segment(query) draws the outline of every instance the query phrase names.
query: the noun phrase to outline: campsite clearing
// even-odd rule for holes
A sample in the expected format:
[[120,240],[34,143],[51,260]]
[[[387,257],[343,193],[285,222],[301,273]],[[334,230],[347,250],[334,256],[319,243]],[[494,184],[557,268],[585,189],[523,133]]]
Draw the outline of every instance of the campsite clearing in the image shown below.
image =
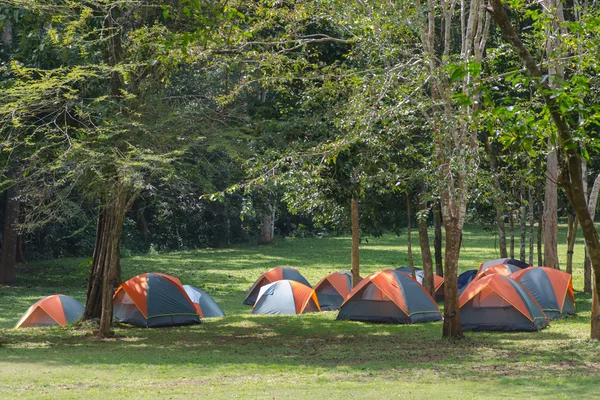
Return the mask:
[[[349,267],[350,238],[287,239],[265,247],[243,246],[128,258],[122,261],[124,279],[150,270],[171,274],[210,293],[226,313],[227,317],[206,319],[201,325],[148,329],[119,325],[115,328],[116,338],[99,339],[91,334],[92,326],[38,328],[19,330],[10,329],[29,305],[49,293],[63,293],[83,301],[86,273],[82,260],[65,259],[30,264],[20,269],[16,287],[0,287],[0,398],[170,398],[174,399],[195,397],[261,399],[319,396],[323,398],[395,398],[399,396],[414,398],[437,396],[441,398],[504,398],[508,396],[567,398],[592,395],[600,383],[600,344],[589,340],[590,297],[582,293],[581,240],[577,245],[573,280],[577,304],[577,316],[551,323],[551,327],[539,332],[466,332],[466,338],[455,343],[441,339],[442,324],[438,322],[410,325],[374,324],[335,320],[337,312],[284,316],[250,315],[250,307],[242,304],[246,291],[261,273],[277,265],[296,266],[311,283],[332,272]],[[361,258],[363,275],[388,267],[395,267],[407,264],[404,239],[389,235],[363,243]],[[494,257],[493,236],[483,230],[467,228],[461,255],[461,271],[478,267],[478,260]],[[567,249],[560,247],[563,259]]]

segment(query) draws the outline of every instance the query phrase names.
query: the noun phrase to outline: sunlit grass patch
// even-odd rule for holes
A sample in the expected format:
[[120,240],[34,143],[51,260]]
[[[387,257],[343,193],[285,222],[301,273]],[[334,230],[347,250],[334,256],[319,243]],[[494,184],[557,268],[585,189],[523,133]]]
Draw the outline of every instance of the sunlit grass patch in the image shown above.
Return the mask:
[[[93,335],[94,324],[76,324],[67,328],[10,329],[32,303],[49,294],[63,293],[84,301],[86,282],[86,259],[70,259],[42,261],[19,267],[17,283],[12,287],[0,287],[0,398],[160,398],[187,399],[191,397],[260,399],[309,397],[336,398],[419,398],[424,397],[455,398],[505,398],[510,395],[530,398],[593,397],[600,382],[600,344],[589,340],[590,296],[583,293],[583,247],[580,240],[575,251],[574,276],[578,316],[554,322],[544,331],[527,333],[467,332],[464,340],[450,341],[441,338],[442,322],[410,325],[371,324],[336,320],[337,311],[293,316],[250,315],[251,308],[242,304],[248,288],[263,272],[280,265],[293,265],[313,284],[329,273],[350,268],[350,239],[336,238],[281,239],[271,246],[238,246],[226,249],[208,249],[131,257],[122,260],[123,279],[151,270],[176,275],[184,283],[205,289],[221,306],[228,316],[205,320],[203,324],[181,327],[145,329],[115,324],[115,338],[100,339]],[[365,276],[382,268],[393,268],[408,264],[405,236],[385,235],[362,243],[361,274]],[[461,271],[478,267],[482,261],[499,257],[492,233],[469,226],[464,234],[460,265]],[[559,253],[565,259],[564,230],[561,226]],[[419,265],[418,243],[413,243],[415,262]]]

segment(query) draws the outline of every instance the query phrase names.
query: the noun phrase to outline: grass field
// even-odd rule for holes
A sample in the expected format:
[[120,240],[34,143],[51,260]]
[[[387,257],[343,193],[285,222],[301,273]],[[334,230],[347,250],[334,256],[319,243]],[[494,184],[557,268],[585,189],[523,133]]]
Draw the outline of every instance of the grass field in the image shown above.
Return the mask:
[[[600,397],[600,344],[589,340],[590,297],[583,294],[582,239],[576,246],[574,279],[578,313],[576,317],[554,322],[548,329],[534,333],[467,333],[464,340],[453,342],[441,339],[442,323],[391,325],[335,321],[336,312],[290,316],[253,316],[242,302],[247,289],[262,272],[279,265],[295,265],[313,285],[327,273],[349,268],[350,238],[284,239],[265,247],[243,246],[134,257],[121,260],[124,280],[143,272],[155,271],[171,274],[210,293],[225,311],[228,317],[205,320],[204,324],[186,327],[143,329],[120,325],[115,328],[116,338],[100,339],[92,335],[93,327],[80,324],[72,328],[10,329],[31,303],[48,294],[63,293],[84,301],[87,269],[87,259],[65,259],[31,263],[19,268],[16,286],[0,287],[0,399],[25,398],[37,399],[102,398],[212,398],[272,399],[309,397],[332,398],[499,398],[513,396],[536,398]],[[405,237],[389,236],[370,238],[361,245],[361,271],[363,276],[380,269],[407,264]],[[468,226],[462,242],[460,271],[476,268],[484,260],[496,258],[493,234]],[[561,245],[559,251],[564,264],[566,248]],[[566,243],[563,228],[558,243]]]

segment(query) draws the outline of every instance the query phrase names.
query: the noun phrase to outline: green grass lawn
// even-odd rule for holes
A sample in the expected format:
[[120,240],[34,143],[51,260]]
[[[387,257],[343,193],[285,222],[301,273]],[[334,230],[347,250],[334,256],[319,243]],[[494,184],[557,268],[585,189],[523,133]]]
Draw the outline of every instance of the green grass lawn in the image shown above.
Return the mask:
[[[186,327],[143,329],[120,325],[115,328],[116,337],[102,340],[92,335],[92,326],[80,325],[71,328],[11,329],[28,306],[45,295],[56,293],[68,294],[83,302],[86,284],[87,259],[65,259],[31,263],[19,268],[16,286],[0,287],[0,399],[23,398],[170,398],[174,399],[212,398],[272,399],[309,397],[334,398],[475,398],[503,398],[510,396],[541,398],[597,397],[600,380],[600,344],[589,340],[590,297],[583,294],[582,239],[578,241],[575,256],[574,282],[578,313],[577,317],[555,322],[548,329],[534,333],[466,333],[466,338],[455,343],[441,339],[442,322],[407,326],[335,321],[336,312],[290,316],[253,316],[242,302],[248,288],[262,272],[279,265],[295,265],[312,284],[329,273],[350,267],[350,238],[337,238],[285,239],[264,247],[242,246],[127,258],[122,260],[123,279],[148,271],[168,273],[209,292],[222,307],[228,317],[205,320],[204,324]],[[405,237],[389,236],[370,238],[361,245],[361,271],[363,276],[380,269],[407,264]],[[461,271],[478,267],[481,261],[498,257],[492,233],[467,226],[463,240],[460,267]],[[566,247],[560,246],[561,260],[565,260]],[[562,228],[559,243],[566,243]]]

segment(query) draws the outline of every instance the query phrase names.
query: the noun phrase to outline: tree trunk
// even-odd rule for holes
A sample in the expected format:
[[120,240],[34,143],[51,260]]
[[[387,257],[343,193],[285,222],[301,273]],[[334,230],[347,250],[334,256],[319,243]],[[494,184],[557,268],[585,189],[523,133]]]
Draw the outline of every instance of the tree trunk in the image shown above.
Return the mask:
[[458,296],[457,276],[460,245],[460,238],[462,230],[453,223],[449,223],[448,218],[445,218],[444,223],[446,235],[444,297],[444,312],[443,337],[452,338],[459,338],[463,336],[463,332],[460,318]]
[[439,201],[436,201],[434,208],[434,253],[436,268],[436,274],[442,277],[444,276],[443,266],[442,247],[442,222],[441,210],[439,205]]
[[544,265],[551,268],[559,269],[559,265],[557,249],[558,224],[557,221],[557,187],[556,183],[558,172],[557,154],[553,151],[548,154],[546,187],[543,216],[544,222]]
[[[594,181],[589,197],[588,202],[588,209],[592,222],[595,218],[595,213],[597,206],[598,197],[600,190],[600,173]],[[591,263],[587,249],[587,244],[585,250],[584,273],[584,293],[592,293],[592,280]]]
[[20,203],[18,197],[18,190],[16,186],[12,185],[6,190],[6,203],[4,217],[4,223],[2,243],[2,253],[0,259],[0,284],[12,284],[16,277],[17,247],[18,237],[18,233],[17,229],[19,217]]
[[568,274],[572,274],[572,268],[574,249],[577,233],[578,225],[576,217],[570,213],[568,215],[568,222],[567,245],[567,250],[566,271]]
[[13,40],[13,30],[11,21],[9,19],[5,19],[5,23],[0,40],[4,46],[8,47],[12,46]]
[[534,213],[533,198],[530,190],[528,191],[529,211],[529,222],[530,226],[529,237],[529,257],[528,264],[533,266],[534,243],[535,221]]
[[[544,205],[544,238],[545,260],[546,266],[556,269],[560,269],[558,254],[558,196],[557,192],[558,172],[558,156],[550,137],[548,137],[548,145],[546,191]],[[559,24],[564,23],[564,19],[561,0],[542,0],[541,3],[553,16],[552,20],[548,21],[546,29],[546,52],[548,59],[548,74],[550,85],[558,90],[560,84],[564,79],[564,70],[561,66],[560,62],[553,60],[554,54],[560,46],[560,39],[553,36],[561,33]]]
[[25,260],[22,245],[22,235],[18,235],[17,239],[16,250],[16,264],[26,263],[25,262]]
[[267,206],[267,210],[263,214],[263,218],[261,232],[258,244],[263,245],[272,243],[274,236],[275,209],[275,208],[271,201]]
[[421,250],[423,271],[424,276],[423,281],[423,285],[428,293],[433,297],[435,297],[433,274],[433,270],[432,259],[428,234],[427,213],[428,207],[424,195],[423,195],[419,204],[419,212],[420,210],[418,221],[419,241]]
[[360,281],[360,273],[359,250],[359,242],[360,238],[359,231],[359,210],[358,199],[354,196],[351,201],[351,214],[352,236],[351,260],[352,284],[354,288]]
[[414,264],[414,260],[412,252],[412,237],[411,214],[410,197],[407,193],[406,200],[407,222],[407,248],[408,260],[412,275],[413,279],[416,279],[416,273]]
[[538,207],[539,218],[538,219],[537,242],[537,251],[538,261],[537,265],[540,266],[544,266],[543,259],[543,249],[542,245],[543,229],[543,216],[541,211],[543,210],[543,204],[540,203]]
[[126,206],[126,196],[124,187],[117,186],[113,197],[99,214],[92,268],[88,284],[86,306],[83,319],[100,318],[100,327],[99,332],[100,336],[106,337],[110,335],[110,326],[112,319],[112,298],[114,289],[120,284],[120,238]]
[[486,145],[490,159],[490,165],[492,172],[493,181],[495,188],[498,192],[494,196],[494,205],[496,216],[496,224],[498,232],[500,256],[502,258],[507,258],[506,232],[505,223],[505,207],[501,187],[500,174],[498,170],[498,166],[496,150],[493,144],[490,140],[486,140]]
[[509,217],[510,240],[510,258],[515,258],[514,255],[515,242],[514,233],[514,214],[513,210],[510,210]]
[[521,185],[521,192],[520,199],[521,203],[520,214],[520,260],[525,262],[526,258],[526,245],[527,223],[527,209],[525,201],[522,194],[524,191],[524,187],[525,186]]

